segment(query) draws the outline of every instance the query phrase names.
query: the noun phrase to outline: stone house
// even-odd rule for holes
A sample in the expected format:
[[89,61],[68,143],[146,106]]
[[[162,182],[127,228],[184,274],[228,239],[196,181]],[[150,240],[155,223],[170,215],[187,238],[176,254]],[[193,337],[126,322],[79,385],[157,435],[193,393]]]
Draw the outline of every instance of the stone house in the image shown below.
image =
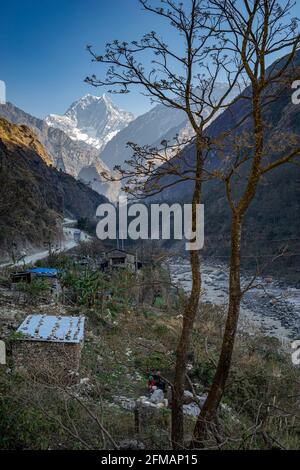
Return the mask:
[[84,337],[84,317],[60,316],[51,316],[39,314],[40,315],[29,315],[18,328],[16,338],[12,346],[12,355],[14,366],[19,372],[24,373],[33,379],[36,379],[59,385],[69,385],[78,381],[81,353]]
[[126,268],[130,269],[134,271],[142,267],[142,263],[137,260],[135,255],[131,253],[124,250],[118,249],[116,248],[104,253],[102,264],[102,268],[107,269],[112,269],[116,268],[119,269]]

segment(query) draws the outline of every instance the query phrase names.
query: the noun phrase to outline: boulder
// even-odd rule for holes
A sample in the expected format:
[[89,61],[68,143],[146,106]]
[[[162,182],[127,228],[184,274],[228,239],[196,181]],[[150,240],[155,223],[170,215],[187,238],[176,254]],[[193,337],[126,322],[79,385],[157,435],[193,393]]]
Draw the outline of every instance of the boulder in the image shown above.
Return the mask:
[[150,400],[149,400],[150,402],[155,404],[164,403],[164,394],[162,390],[160,389],[156,389],[152,394]]
[[143,450],[145,449],[145,445],[141,442],[136,440],[124,440],[119,443],[119,450]]
[[200,411],[204,404],[207,397],[207,395],[205,395],[194,397],[194,396],[190,391],[186,390],[184,391],[183,410],[184,414],[196,417],[199,415]]
[[199,407],[196,403],[191,403],[187,405],[183,405],[183,412],[184,414],[189,416],[198,417],[200,413],[201,409]]
[[195,401],[194,398],[193,394],[190,391],[186,390],[184,391],[183,404],[185,405],[189,404]]
[[122,407],[120,408],[122,408],[128,411],[132,411],[135,409],[136,405],[135,400],[124,396],[114,396],[113,398],[115,403],[116,403]]

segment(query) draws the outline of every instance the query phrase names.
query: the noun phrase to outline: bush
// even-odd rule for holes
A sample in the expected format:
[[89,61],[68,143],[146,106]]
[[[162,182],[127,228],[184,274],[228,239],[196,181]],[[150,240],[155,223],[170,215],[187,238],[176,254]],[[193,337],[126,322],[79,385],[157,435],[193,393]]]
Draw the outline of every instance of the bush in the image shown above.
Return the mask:
[[104,273],[100,271],[95,271],[89,268],[82,268],[75,266],[63,272],[61,278],[61,282],[63,289],[65,302],[84,307],[99,314],[101,318],[114,318],[120,313],[126,313],[133,307],[134,301],[134,289],[135,285],[133,273],[125,270],[110,273],[110,275]]
[[22,293],[23,293],[25,297],[25,301],[33,305],[36,305],[43,297],[48,296],[51,290],[51,287],[45,282],[37,280],[35,280],[30,283],[21,283],[17,284],[17,290]]

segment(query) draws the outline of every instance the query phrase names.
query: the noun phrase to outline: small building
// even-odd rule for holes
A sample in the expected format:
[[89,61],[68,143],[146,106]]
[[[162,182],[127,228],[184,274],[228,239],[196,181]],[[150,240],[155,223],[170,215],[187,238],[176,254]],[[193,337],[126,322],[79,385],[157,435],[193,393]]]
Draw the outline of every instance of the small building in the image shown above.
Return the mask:
[[36,268],[32,268],[25,271],[15,272],[11,274],[11,280],[13,284],[21,282],[31,283],[35,279],[49,283],[51,286],[55,287],[57,284],[57,278],[60,271],[54,268],[44,267],[38,267]]
[[58,270],[54,268],[42,267],[38,267],[36,268],[32,268],[25,271],[21,271],[12,273],[11,275],[11,279],[13,283],[24,282],[30,282],[34,279],[36,278],[45,279],[53,279],[57,278],[59,272]]
[[74,240],[77,244],[78,243],[81,241],[81,232],[78,228],[76,231],[75,229],[73,234],[74,238]]
[[128,268],[134,271],[142,267],[142,263],[136,260],[136,256],[133,254],[124,250],[118,249],[112,249],[104,254],[102,264],[102,268],[106,269],[123,268]]
[[31,274],[27,271],[21,271],[19,272],[15,272],[11,274],[11,280],[13,284],[24,282],[22,283],[30,283],[31,281]]
[[19,327],[16,332],[16,339],[13,343],[12,348],[12,352],[13,362],[16,369],[32,378],[42,380],[48,383],[55,383],[61,385],[68,385],[77,381],[82,347],[84,338],[84,317],[60,316],[52,316],[40,314],[28,316]]

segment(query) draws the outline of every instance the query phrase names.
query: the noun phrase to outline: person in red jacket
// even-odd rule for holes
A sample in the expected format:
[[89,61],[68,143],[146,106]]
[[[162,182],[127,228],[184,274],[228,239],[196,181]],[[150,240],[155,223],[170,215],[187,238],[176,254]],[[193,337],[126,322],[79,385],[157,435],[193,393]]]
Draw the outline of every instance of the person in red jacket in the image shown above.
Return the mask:
[[156,372],[154,368],[151,368],[150,371],[147,372],[148,380],[148,389],[150,392],[150,393],[155,389],[152,387],[155,387],[155,374]]

